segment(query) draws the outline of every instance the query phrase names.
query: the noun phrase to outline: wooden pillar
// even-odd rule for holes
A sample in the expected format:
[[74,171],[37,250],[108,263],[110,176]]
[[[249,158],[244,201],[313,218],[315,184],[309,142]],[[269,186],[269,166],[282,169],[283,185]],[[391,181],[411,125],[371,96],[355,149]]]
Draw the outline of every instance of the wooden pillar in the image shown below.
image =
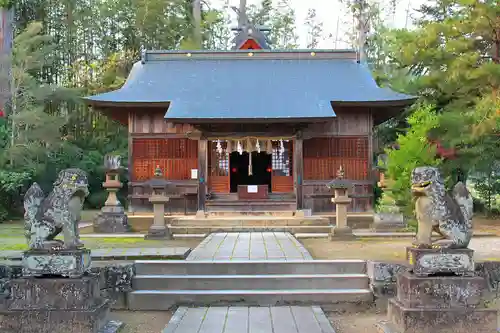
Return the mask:
[[302,132],[298,132],[297,136],[296,136],[294,144],[293,159],[293,167],[295,190],[296,196],[297,210],[303,210],[303,195],[302,191],[303,177],[303,141]]
[[128,212],[133,212],[134,210],[132,203],[133,188],[132,183],[133,181],[132,176],[134,171],[133,158],[133,140],[132,135],[134,127],[134,115],[131,111],[128,114],[128,161],[127,170],[129,182],[128,183],[128,194],[127,198],[128,202]]
[[208,140],[202,136],[198,141],[198,208],[198,212],[204,212],[205,210],[206,193],[207,173],[207,162],[208,144]]

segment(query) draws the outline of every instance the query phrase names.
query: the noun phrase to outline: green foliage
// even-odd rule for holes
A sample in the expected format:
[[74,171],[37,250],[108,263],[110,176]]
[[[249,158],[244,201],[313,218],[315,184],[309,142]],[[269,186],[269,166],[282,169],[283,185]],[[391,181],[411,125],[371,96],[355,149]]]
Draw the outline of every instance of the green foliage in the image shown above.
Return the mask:
[[271,47],[277,49],[294,49],[298,47],[298,36],[296,31],[295,12],[290,4],[290,0],[279,0],[274,6],[272,0],[262,0],[259,6],[250,5],[248,11],[248,15],[251,22],[257,25],[268,27],[270,31],[268,36],[271,42]]
[[419,105],[413,113],[408,119],[409,127],[405,134],[398,135],[397,142],[400,149],[387,149],[388,161],[386,174],[391,180],[389,185],[394,199],[398,206],[402,207],[406,215],[410,216],[413,210],[411,192],[411,173],[413,169],[419,166],[439,166],[442,160],[435,158],[436,154],[434,146],[429,143],[428,138],[429,132],[439,125],[439,118],[432,106],[428,105]]
[[0,8],[10,8],[12,7],[14,3],[13,0],[0,0]]
[[3,170],[0,169],[0,223],[4,222],[9,217],[19,215],[21,211],[21,207],[19,205],[23,191],[28,185],[32,177],[28,172],[15,172]]

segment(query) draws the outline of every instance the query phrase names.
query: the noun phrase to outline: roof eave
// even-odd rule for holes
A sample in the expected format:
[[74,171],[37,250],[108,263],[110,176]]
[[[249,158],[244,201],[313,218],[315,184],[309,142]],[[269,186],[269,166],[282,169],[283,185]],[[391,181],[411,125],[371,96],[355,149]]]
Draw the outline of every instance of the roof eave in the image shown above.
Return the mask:
[[334,114],[333,116],[323,117],[308,117],[266,118],[177,118],[165,117],[165,120],[175,123],[203,124],[206,123],[238,123],[243,120],[247,123],[267,123],[271,122],[276,123],[309,123],[322,122],[326,120],[332,119],[336,117]]

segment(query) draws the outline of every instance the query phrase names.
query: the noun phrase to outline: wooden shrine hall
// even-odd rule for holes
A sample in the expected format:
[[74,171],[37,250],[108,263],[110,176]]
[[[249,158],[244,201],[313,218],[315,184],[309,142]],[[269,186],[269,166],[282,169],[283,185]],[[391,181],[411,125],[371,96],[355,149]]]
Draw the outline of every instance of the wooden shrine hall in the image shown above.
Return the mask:
[[378,87],[365,64],[357,62],[357,52],[349,50],[271,50],[262,32],[254,25],[246,25],[236,36],[234,49],[229,51],[144,51],[140,60],[134,66],[125,84],[118,90],[84,98],[89,105],[129,127],[129,142],[130,204],[133,211],[150,211],[149,194],[143,183],[152,177],[157,166],[162,169],[164,177],[177,186],[167,209],[173,213],[190,214],[200,211],[255,211],[310,210],[314,213],[333,212],[332,193],[325,185],[334,178],[339,167],[343,166],[346,178],[353,182],[351,212],[372,211],[374,176],[372,169],[373,151],[372,128],[401,112],[414,101],[413,97]]

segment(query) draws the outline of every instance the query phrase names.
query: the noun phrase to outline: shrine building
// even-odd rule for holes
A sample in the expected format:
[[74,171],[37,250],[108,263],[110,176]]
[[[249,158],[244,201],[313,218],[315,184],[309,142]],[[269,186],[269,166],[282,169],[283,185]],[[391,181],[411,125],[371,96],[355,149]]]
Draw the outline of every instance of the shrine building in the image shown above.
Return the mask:
[[134,65],[126,82],[121,89],[84,98],[88,105],[127,126],[129,130],[129,202],[132,211],[150,211],[149,194],[144,182],[153,177],[155,169],[159,166],[165,178],[177,186],[167,209],[172,213],[191,214],[201,211],[284,211],[310,210],[314,213],[333,213],[336,207],[331,201],[332,193],[325,185],[334,178],[340,166],[345,170],[345,178],[353,182],[351,212],[373,211],[373,187],[376,181],[373,170],[373,127],[400,113],[416,99],[378,86],[366,65],[359,62],[357,52],[350,50],[272,50],[263,31],[252,24],[246,24],[235,37],[233,51],[143,51],[140,60]]

